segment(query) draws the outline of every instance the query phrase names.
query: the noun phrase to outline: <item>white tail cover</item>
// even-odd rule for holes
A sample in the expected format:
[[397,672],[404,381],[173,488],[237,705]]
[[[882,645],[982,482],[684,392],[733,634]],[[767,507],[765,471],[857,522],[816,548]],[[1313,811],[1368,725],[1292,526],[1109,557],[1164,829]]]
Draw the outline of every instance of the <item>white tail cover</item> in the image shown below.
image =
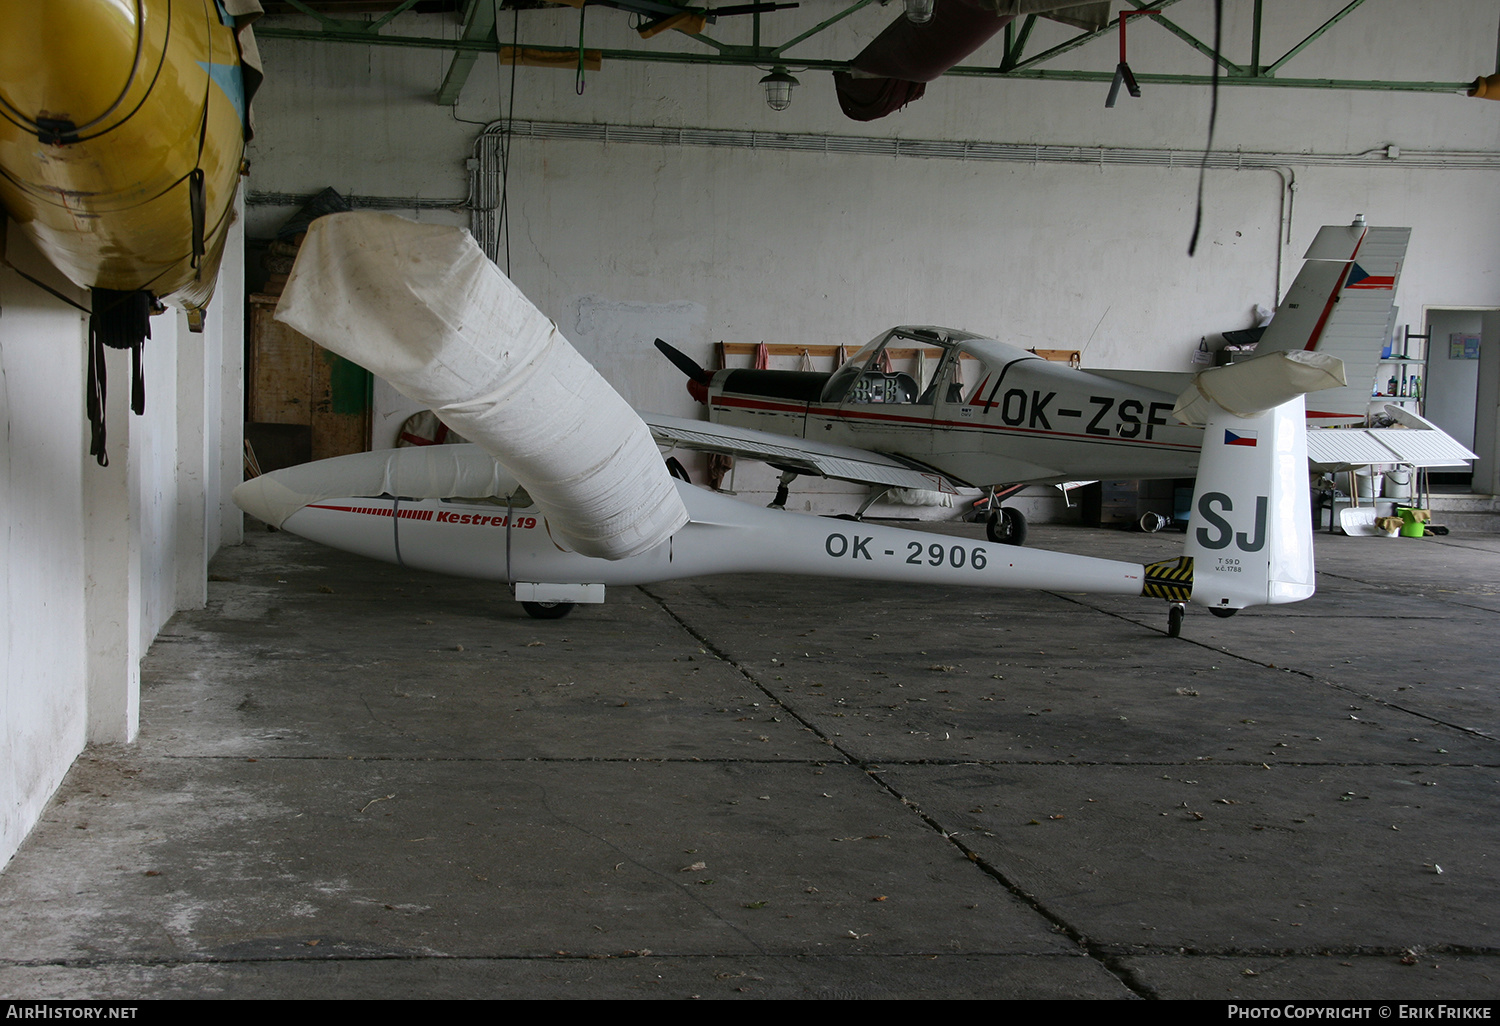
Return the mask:
[[1194,377],[1193,385],[1178,397],[1173,413],[1182,423],[1204,425],[1216,410],[1225,410],[1242,417],[1254,416],[1306,393],[1340,387],[1346,383],[1342,361],[1327,354],[1302,351],[1269,353],[1245,362],[1205,370]]
[[1193,559],[1192,602],[1225,609],[1299,601],[1314,593],[1314,568],[1304,400],[1299,397],[1253,417],[1242,417],[1217,409],[1208,418],[1185,551]]
[[357,212],[326,216],[311,223],[275,318],[385,379],[404,394],[430,407],[448,426],[483,447],[532,494],[555,535],[582,554],[618,560],[654,548],[687,522],[688,515],[643,421],[461,229],[417,223],[389,214]]

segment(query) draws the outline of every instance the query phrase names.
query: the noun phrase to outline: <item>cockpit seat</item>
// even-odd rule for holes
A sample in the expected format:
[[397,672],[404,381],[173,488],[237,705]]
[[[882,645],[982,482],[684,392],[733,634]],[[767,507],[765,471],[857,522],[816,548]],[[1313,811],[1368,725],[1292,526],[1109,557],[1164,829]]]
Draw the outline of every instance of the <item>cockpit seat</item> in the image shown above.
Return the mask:
[[918,388],[915,379],[903,372],[886,373],[877,371],[865,371],[850,391],[849,402],[853,404],[911,404],[917,401]]

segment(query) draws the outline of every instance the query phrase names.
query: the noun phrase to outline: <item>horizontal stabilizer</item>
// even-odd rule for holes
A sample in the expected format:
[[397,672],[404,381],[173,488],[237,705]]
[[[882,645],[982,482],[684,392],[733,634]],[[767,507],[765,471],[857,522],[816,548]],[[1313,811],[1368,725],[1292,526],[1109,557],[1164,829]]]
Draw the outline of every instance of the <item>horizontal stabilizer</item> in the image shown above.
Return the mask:
[[1383,428],[1326,428],[1308,432],[1308,459],[1321,470],[1339,470],[1375,464],[1402,464],[1421,468],[1444,467],[1463,467],[1477,455],[1428,420],[1396,406],[1387,406],[1386,411],[1402,426]]

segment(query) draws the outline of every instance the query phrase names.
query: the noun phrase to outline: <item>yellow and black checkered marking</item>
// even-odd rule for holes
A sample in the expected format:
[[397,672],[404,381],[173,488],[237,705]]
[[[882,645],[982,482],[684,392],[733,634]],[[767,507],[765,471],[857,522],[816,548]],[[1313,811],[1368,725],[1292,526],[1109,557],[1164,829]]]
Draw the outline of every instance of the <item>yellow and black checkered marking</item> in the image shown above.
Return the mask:
[[1193,577],[1193,558],[1189,556],[1180,556],[1175,558],[1145,565],[1146,575],[1142,595],[1174,602],[1186,602],[1190,599]]

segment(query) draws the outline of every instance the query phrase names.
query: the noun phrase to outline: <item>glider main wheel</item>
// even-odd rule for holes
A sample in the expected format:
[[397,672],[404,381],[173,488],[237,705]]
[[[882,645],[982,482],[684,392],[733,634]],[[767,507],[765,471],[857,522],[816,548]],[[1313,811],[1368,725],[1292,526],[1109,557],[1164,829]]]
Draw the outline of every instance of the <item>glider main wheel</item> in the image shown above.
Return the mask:
[[1239,611],[1233,608],[1211,607],[1208,610],[1217,617],[1226,619],[1233,616]]
[[690,483],[691,479],[689,473],[681,462],[675,457],[669,457],[665,460],[665,464],[671,477]]
[[526,613],[533,618],[548,620],[566,617],[573,609],[576,603],[568,602],[537,602],[523,601],[521,604]]
[[1020,546],[1024,545],[1027,534],[1027,519],[1020,510],[1010,507],[1002,507],[998,511],[992,512],[986,521],[986,535],[993,542]]
[[1174,603],[1169,606],[1168,631],[1168,637],[1176,638],[1180,636],[1185,616],[1185,606],[1180,603]]

